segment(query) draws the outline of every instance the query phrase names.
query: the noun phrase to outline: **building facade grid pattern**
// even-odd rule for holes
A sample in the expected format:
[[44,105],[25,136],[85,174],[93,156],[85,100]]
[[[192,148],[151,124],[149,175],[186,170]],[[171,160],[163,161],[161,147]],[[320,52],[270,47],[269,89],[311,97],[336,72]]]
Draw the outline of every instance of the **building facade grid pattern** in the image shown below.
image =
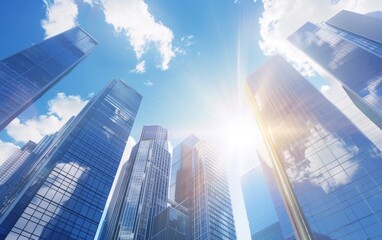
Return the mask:
[[311,232],[315,239],[380,239],[382,235],[381,217],[382,213],[382,187],[382,155],[379,149],[345,116],[316,89],[280,57],[274,57],[247,80],[271,136],[279,157],[283,165],[303,213],[309,224]]
[[27,185],[24,191],[10,208],[10,212],[1,225],[1,233],[6,235],[6,239],[36,238],[41,239],[93,239],[96,231],[127,140],[131,130],[141,99],[140,95],[120,80],[112,80],[81,112],[68,128],[65,133],[61,135],[56,147],[44,154],[41,158],[45,158],[44,163],[36,175]]
[[83,59],[93,50],[98,43],[89,35],[80,28],[76,27],[67,31],[57,35],[0,61],[0,129],[2,129],[63,77],[67,74]]

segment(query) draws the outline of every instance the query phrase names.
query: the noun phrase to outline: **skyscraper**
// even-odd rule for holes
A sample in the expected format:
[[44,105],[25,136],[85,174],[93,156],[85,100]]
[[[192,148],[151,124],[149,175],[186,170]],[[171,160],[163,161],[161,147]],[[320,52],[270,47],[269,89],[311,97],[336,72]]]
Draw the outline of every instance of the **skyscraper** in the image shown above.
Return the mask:
[[0,213],[0,238],[14,239],[19,237],[45,239],[90,239],[94,238],[104,207],[137,112],[141,101],[141,95],[120,80],[112,80],[106,87],[93,98],[58,138],[54,140],[47,150],[38,158],[39,166],[14,198]]
[[36,145],[37,144],[32,141],[28,141],[21,149],[18,149],[10,156],[8,158],[0,167],[0,188],[4,183],[8,181],[8,180],[20,166],[22,166],[25,161],[29,157],[36,146]]
[[224,164],[213,150],[208,146],[206,142],[200,140],[194,136],[190,136],[174,149],[170,187],[170,199],[188,209],[190,213],[192,239],[196,240],[209,239],[213,240],[222,239],[236,239],[236,234],[226,173]]
[[122,239],[141,240],[150,239],[152,224],[156,215],[164,210],[167,206],[167,202],[169,175],[171,160],[170,154],[168,150],[167,135],[167,130],[159,126],[144,126],[142,132],[139,142],[133,148],[125,170],[121,172],[122,181],[119,188],[114,191],[118,195],[115,204],[110,208],[106,218],[107,224],[101,235],[101,239]]
[[345,11],[343,11],[327,21],[327,24],[323,24],[315,25],[308,22],[295,32],[288,39],[292,44],[306,54],[313,62],[319,66],[319,72],[322,70],[328,73],[331,77],[340,82],[346,92],[357,107],[372,121],[382,130],[382,38],[380,32],[382,25],[382,20],[368,16]]
[[[380,239],[382,235],[382,228],[380,217],[382,210],[382,190],[379,186],[382,182],[382,154],[372,142],[362,134],[358,128],[340,111],[280,56],[276,56],[271,59],[254,73],[247,81],[253,102],[253,106],[267,147],[267,158],[268,166],[272,169],[283,198],[298,239]],[[279,218],[281,225],[283,220]]]
[[260,165],[258,164],[241,176],[241,184],[243,193],[243,197],[247,214],[252,240],[277,240],[284,239],[282,231],[270,193],[263,173]]
[[55,142],[66,130],[75,118],[73,116],[59,131],[51,135],[46,136],[37,144],[31,141],[27,142],[21,149],[8,158],[4,164],[0,168],[1,179],[0,184],[0,213],[6,210],[13,201],[17,198],[24,187],[37,172],[42,164],[44,163],[44,159],[40,158]]
[[98,43],[89,35],[80,28],[76,27],[67,31],[57,35],[0,61],[0,131],[23,111],[63,78],[67,74],[82,60],[93,50]]

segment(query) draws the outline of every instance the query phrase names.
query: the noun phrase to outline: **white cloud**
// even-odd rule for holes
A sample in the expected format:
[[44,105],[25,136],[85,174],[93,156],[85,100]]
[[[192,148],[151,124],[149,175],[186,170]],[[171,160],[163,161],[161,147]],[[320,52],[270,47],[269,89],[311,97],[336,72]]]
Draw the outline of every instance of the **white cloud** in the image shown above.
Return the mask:
[[330,89],[330,86],[328,85],[322,85],[320,88],[321,93],[324,93]]
[[45,31],[45,38],[47,38],[62,32],[71,28],[76,25],[76,20],[78,13],[78,8],[74,0],[53,0],[53,2],[49,0],[43,0],[46,7],[46,19],[42,20],[41,23],[42,27]]
[[37,143],[46,135],[52,134],[60,129],[67,121],[70,117],[78,114],[88,101],[83,99],[79,96],[75,96],[71,95],[68,96],[63,93],[58,93],[55,98],[48,101],[48,113],[45,115],[41,115],[35,118],[29,119],[22,122],[19,118],[15,118],[6,128],[7,134],[11,137],[17,142],[26,143],[29,139]]
[[144,83],[144,85],[148,87],[152,87],[154,84],[152,81],[148,80],[147,79]]
[[51,134],[58,130],[60,128],[57,126],[61,126],[60,121],[57,116],[51,116],[41,115],[36,118],[31,119],[24,121],[26,122],[21,122],[19,118],[15,118],[6,128],[7,134],[15,140],[15,141],[25,143],[29,140],[31,140],[37,143],[46,135]]
[[193,35],[187,35],[189,36],[185,36],[181,38],[181,42],[183,42],[186,47],[188,47],[194,44],[192,40],[194,37]]
[[174,52],[178,54],[184,55],[188,52],[185,50],[194,44],[194,42],[192,41],[194,37],[193,35],[189,35],[187,36],[183,36],[180,41],[174,49]]
[[174,48],[174,52],[179,55],[179,54],[184,55],[187,53],[185,49],[179,46],[177,46]]
[[134,70],[132,70],[132,72],[137,73],[144,73],[145,71],[145,61],[143,60],[137,64]]
[[[81,0],[93,7],[96,6],[102,9],[104,13],[106,23],[111,24],[116,32],[121,32],[125,34],[139,61],[148,49],[150,45],[154,45],[161,57],[161,61],[158,67],[163,70],[167,70],[170,62],[175,56],[175,49],[173,49],[172,43],[174,36],[172,30],[159,21],[156,21],[153,15],[149,12],[148,5],[142,0],[101,0],[97,1],[91,0]],[[74,0],[43,0],[46,7],[46,18],[41,21],[42,28],[45,30],[45,37],[47,38],[62,32],[75,26],[77,18],[79,12],[78,7]]]
[[89,4],[90,6],[94,6],[95,1],[91,0],[83,0],[83,2]]
[[0,167],[10,155],[19,148],[18,146],[12,143],[8,142],[4,142],[0,140]]
[[157,22],[154,17],[148,10],[148,5],[142,0],[131,0],[127,1],[123,0],[102,0],[103,9],[105,16],[105,21],[113,26],[115,31],[124,33],[128,39],[135,52],[137,58],[140,59],[147,50],[149,45],[153,43],[160,54],[162,59],[161,63],[159,67],[163,70],[167,70],[170,62],[173,57],[175,57],[175,54],[172,48],[173,32],[161,22]]
[[78,114],[87,103],[88,101],[81,98],[81,96],[77,95],[76,96],[72,95],[67,96],[65,93],[61,92],[56,95],[56,97],[48,102],[49,112],[48,110],[48,115],[56,115],[64,121],[66,122],[69,118],[73,116]]
[[271,0],[263,0],[264,10],[262,16],[259,20],[260,28],[260,34],[262,39],[259,43],[261,50],[267,55],[273,55],[278,53],[283,55],[293,62],[296,68],[305,75],[311,76],[313,72],[312,68],[297,51],[294,47],[290,46],[287,42],[286,38],[308,21],[315,23],[319,23],[325,21],[343,9],[364,14],[368,12],[382,10],[382,5],[380,0],[343,0],[335,2],[331,0],[323,0],[319,1],[313,0],[306,0],[302,1],[298,0],[279,0],[275,1]]

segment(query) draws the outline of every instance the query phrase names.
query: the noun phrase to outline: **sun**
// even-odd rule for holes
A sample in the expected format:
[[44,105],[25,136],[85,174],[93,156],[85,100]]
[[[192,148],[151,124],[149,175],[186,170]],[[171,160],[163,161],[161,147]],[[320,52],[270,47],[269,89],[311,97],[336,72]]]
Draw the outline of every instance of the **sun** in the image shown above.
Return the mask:
[[237,151],[243,151],[247,148],[255,148],[259,138],[259,134],[254,119],[249,117],[245,117],[241,116],[236,118],[229,119],[225,122],[224,133],[224,139],[228,147]]

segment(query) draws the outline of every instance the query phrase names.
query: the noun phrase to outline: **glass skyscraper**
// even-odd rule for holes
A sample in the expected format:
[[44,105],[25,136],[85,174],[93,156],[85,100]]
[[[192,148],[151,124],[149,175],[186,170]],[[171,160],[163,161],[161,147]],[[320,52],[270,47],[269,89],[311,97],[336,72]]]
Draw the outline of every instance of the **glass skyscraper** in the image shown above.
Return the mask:
[[258,164],[245,173],[241,178],[241,184],[245,206],[249,223],[249,226],[252,240],[277,240],[284,239],[282,231],[270,193],[261,166]]
[[73,116],[60,130],[54,134],[46,136],[37,144],[31,141],[27,142],[22,148],[9,157],[6,161],[0,168],[0,176],[2,176],[0,182],[0,213],[9,208],[9,204],[17,198],[23,188],[37,172],[44,161],[39,158],[52,146],[54,141],[55,141],[63,134],[74,118]]
[[67,74],[96,47],[98,43],[88,34],[79,27],[76,27],[67,31],[57,35],[0,61],[0,131],[23,111],[63,78]]
[[346,11],[342,11],[324,24],[315,25],[308,22],[295,32],[288,39],[292,44],[303,52],[321,69],[328,73],[331,77],[340,82],[346,92],[357,107],[372,121],[382,130],[382,37],[381,33],[382,23],[382,19],[372,17]]
[[43,154],[38,158],[38,164],[21,189],[13,199],[7,203],[0,213],[0,239],[93,239],[100,221],[102,213],[136,115],[142,98],[140,94],[120,80],[112,80],[104,89],[95,96],[79,114],[49,146]]
[[106,217],[107,224],[101,235],[100,239],[122,239],[141,240],[150,239],[153,221],[155,216],[166,208],[167,204],[169,177],[171,162],[167,139],[167,130],[159,126],[144,126],[142,132],[139,142],[133,148],[126,167],[121,173],[122,181],[118,188],[114,192],[116,195],[116,203],[112,205]]
[[236,239],[236,234],[226,173],[223,161],[218,156],[205,141],[200,140],[194,136],[190,136],[174,149],[170,186],[170,194],[169,198],[173,201],[189,210],[190,216],[192,239],[197,240],[207,240]]
[[[247,81],[252,98],[256,117],[266,144],[266,162],[273,173],[280,190],[297,237],[301,239],[381,239],[382,235],[382,226],[381,222],[382,208],[382,154],[374,144],[340,111],[280,56],[275,56],[255,72]],[[281,225],[283,220],[279,218]]]
[[32,153],[37,144],[32,141],[28,141],[21,149],[18,149],[10,156],[8,158],[0,167],[0,190],[2,185],[7,182],[12,175],[19,169]]

